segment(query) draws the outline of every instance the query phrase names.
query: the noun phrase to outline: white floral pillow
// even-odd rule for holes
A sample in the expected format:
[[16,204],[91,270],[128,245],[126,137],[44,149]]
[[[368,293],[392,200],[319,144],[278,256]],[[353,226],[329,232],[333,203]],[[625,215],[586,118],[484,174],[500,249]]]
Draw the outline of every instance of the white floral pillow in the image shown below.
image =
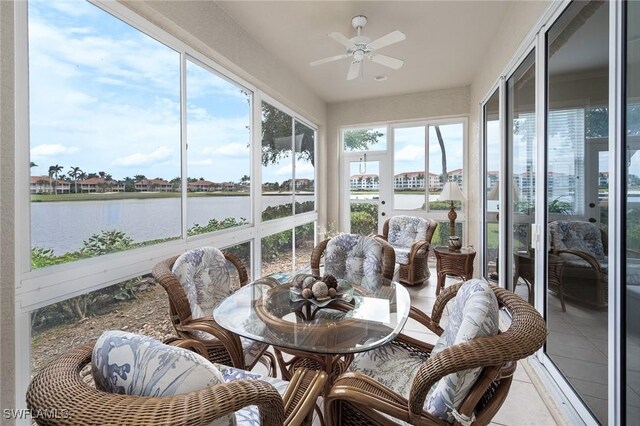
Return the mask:
[[[449,320],[442,334],[433,349],[431,357],[453,345],[463,343],[478,337],[493,336],[499,332],[499,307],[496,296],[488,283],[479,279],[473,279],[464,283],[460,288],[456,296],[449,304]],[[458,409],[481,372],[482,368],[475,368],[461,371],[448,375],[439,380],[430,391],[425,404],[425,409],[432,414],[450,423],[454,422],[453,411]]]
[[193,319],[211,315],[214,307],[217,303],[240,287],[239,278],[235,267],[231,267],[220,250],[213,247],[201,247],[184,253],[174,263],[172,271],[178,278],[184,289],[189,301]]
[[[218,369],[202,356],[185,349],[167,345],[149,337],[121,331],[113,330],[103,333],[95,344],[92,355],[92,373],[97,389],[107,392],[140,396],[162,397],[192,392],[224,382],[224,378]],[[228,426],[236,424],[235,415],[231,414],[210,423],[216,426]]]

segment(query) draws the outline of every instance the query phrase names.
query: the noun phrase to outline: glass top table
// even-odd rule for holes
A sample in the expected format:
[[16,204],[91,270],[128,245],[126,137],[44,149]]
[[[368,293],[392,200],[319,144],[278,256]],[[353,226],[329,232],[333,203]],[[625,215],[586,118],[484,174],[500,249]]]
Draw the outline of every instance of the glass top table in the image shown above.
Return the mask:
[[223,300],[213,311],[214,320],[222,327],[240,336],[281,348],[317,354],[350,354],[366,351],[385,344],[397,336],[405,325],[410,309],[410,297],[408,291],[400,284],[384,279],[379,280],[381,285],[374,289],[351,285],[353,297],[332,300],[322,307],[308,300],[292,301],[300,298],[290,293],[291,283],[282,284],[273,278],[265,277],[244,286]]

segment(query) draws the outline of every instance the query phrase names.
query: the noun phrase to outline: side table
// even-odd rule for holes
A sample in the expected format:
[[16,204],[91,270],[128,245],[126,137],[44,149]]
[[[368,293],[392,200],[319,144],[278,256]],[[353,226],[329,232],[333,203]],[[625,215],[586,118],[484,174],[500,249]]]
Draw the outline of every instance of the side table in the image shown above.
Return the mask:
[[[527,252],[514,252],[514,285],[518,283],[518,279],[522,278],[528,289],[528,303],[534,306],[534,293],[533,288],[535,284],[535,257],[533,253]],[[566,313],[562,284],[562,274],[565,261],[559,256],[549,253],[547,261],[548,280],[547,283],[548,288],[558,293],[561,303],[562,311]]]
[[476,253],[474,249],[470,248],[463,248],[457,251],[451,250],[447,247],[434,247],[436,259],[437,282],[436,295],[445,287],[446,275],[457,276],[465,280],[471,279],[473,274],[473,263]]

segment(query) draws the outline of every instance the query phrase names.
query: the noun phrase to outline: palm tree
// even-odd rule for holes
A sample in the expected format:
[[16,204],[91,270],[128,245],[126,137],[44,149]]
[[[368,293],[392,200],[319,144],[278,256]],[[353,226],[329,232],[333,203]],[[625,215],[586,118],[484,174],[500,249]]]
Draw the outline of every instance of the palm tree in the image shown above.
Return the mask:
[[30,163],[30,168],[39,166],[34,162],[32,160]]
[[77,187],[78,181],[84,172],[79,168],[81,167],[74,166],[73,165],[67,174],[73,179],[74,179],[74,193],[78,194],[77,193]]
[[442,179],[444,185],[448,180],[446,153],[443,138],[441,133],[440,128],[437,124],[435,128],[436,133],[441,150],[442,154]]
[[134,178],[135,181],[141,181],[146,179],[146,176],[144,175],[138,174],[140,175],[135,175]]
[[57,164],[49,167],[49,172],[48,172],[50,180],[52,178],[54,179],[54,183],[51,187],[53,193],[56,194],[55,188],[57,187],[57,180],[59,177],[59,173],[63,170],[63,166]]

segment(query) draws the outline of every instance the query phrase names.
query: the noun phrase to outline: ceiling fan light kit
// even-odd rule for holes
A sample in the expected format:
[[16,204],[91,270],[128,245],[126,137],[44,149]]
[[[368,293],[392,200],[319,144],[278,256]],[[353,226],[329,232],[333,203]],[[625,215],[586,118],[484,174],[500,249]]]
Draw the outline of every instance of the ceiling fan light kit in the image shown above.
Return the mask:
[[397,30],[392,32],[373,41],[368,37],[362,35],[362,30],[367,22],[367,18],[363,15],[358,15],[353,17],[351,22],[353,27],[357,30],[357,35],[350,39],[338,32],[332,32],[327,35],[347,48],[347,52],[343,54],[321,59],[310,63],[311,67],[351,57],[352,61],[347,74],[347,80],[353,80],[359,76],[364,58],[390,68],[397,70],[403,66],[404,61],[399,59],[384,55],[378,54],[377,50],[395,43],[405,40],[406,36],[402,32]]

